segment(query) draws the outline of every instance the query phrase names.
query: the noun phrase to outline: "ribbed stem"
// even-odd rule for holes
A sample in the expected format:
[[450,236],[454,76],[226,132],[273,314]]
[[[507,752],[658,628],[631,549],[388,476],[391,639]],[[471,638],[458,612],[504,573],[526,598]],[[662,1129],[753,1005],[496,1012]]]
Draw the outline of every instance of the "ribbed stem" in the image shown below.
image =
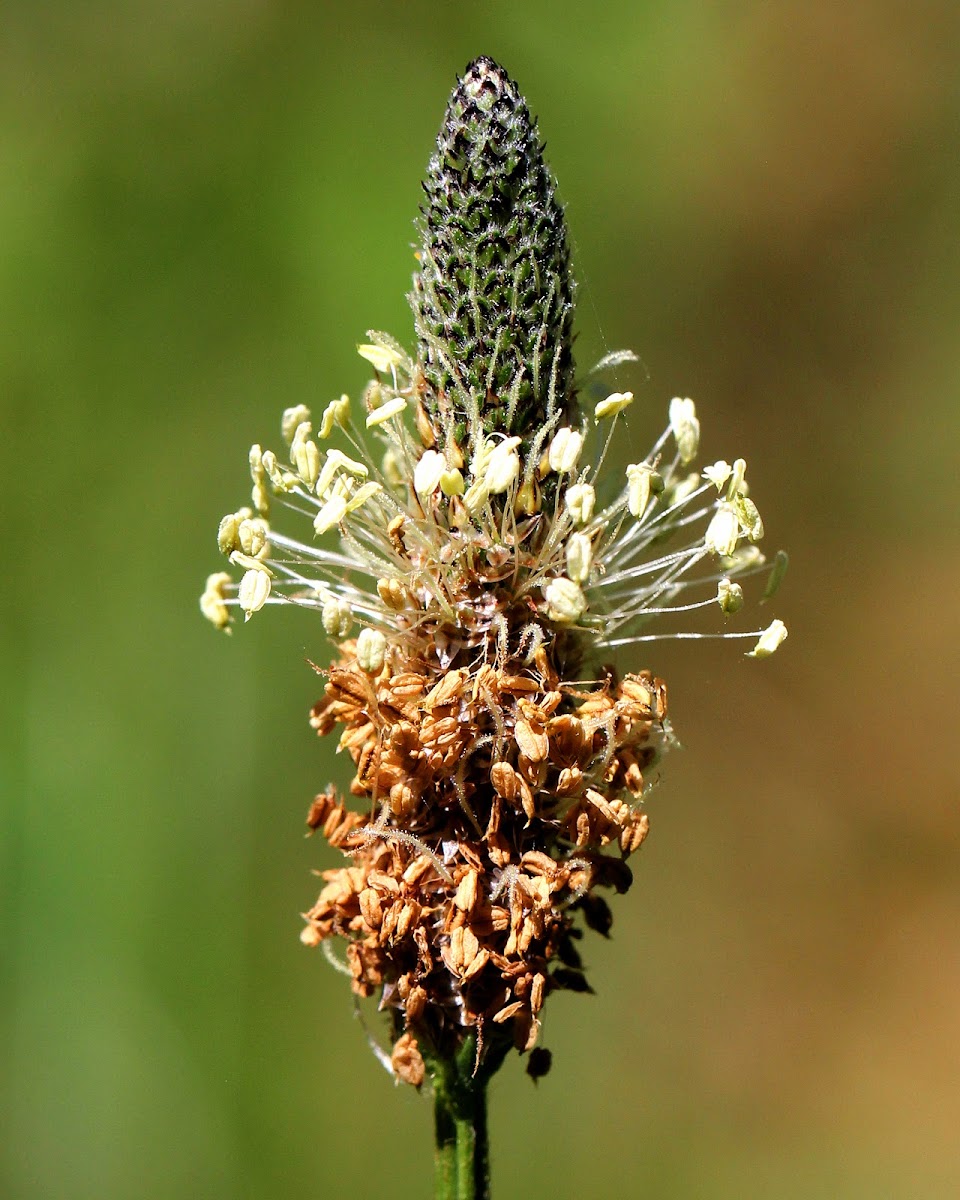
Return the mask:
[[470,1056],[461,1054],[458,1061],[436,1063],[433,1077],[435,1132],[435,1200],[490,1200],[489,1161],[486,1097],[487,1075],[472,1075]]
[[457,1127],[448,1103],[445,1091],[435,1084],[434,1089],[435,1151],[435,1200],[456,1200],[458,1194],[457,1183],[459,1168],[457,1153]]

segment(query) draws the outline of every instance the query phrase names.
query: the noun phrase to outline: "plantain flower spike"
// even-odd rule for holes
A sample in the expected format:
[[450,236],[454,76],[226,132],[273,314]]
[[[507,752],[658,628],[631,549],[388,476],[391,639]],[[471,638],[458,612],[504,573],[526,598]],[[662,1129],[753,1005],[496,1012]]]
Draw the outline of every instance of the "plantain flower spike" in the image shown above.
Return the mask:
[[[219,523],[218,546],[232,569],[211,575],[200,603],[204,615],[221,630],[280,605],[314,614],[313,636],[333,643],[333,660],[309,720],[320,736],[336,733],[353,774],[317,794],[306,818],[347,861],[322,872],[323,888],[304,914],[303,942],[335,954],[357,997],[374,997],[388,1018],[386,1062],[397,1077],[417,1086],[429,1075],[437,1089],[479,1087],[513,1049],[529,1054],[540,1040],[543,1008],[555,991],[590,991],[579,947],[585,928],[608,933],[612,916],[603,892],[624,892],[632,881],[629,861],[648,835],[647,795],[672,736],[663,679],[630,660],[629,649],[670,638],[747,637],[757,658],[772,654],[787,634],[781,622],[737,630],[745,580],[771,571],[756,543],[764,531],[741,458],[695,470],[701,421],[692,399],[670,400],[645,456],[625,467],[607,464],[608,450],[640,407],[630,391],[612,391],[579,412],[572,349],[574,296],[565,223],[534,121],[514,81],[490,58],[478,58],[453,90],[428,169],[413,292],[415,353],[384,333],[368,332],[358,352],[374,373],[358,404],[339,395],[315,419],[302,403],[285,410],[280,447],[251,453],[252,507],[238,508]],[[550,1060],[539,1046],[529,1062],[536,1078]],[[622,353],[606,357],[602,370],[631,360]],[[787,560],[774,563],[778,583]]]

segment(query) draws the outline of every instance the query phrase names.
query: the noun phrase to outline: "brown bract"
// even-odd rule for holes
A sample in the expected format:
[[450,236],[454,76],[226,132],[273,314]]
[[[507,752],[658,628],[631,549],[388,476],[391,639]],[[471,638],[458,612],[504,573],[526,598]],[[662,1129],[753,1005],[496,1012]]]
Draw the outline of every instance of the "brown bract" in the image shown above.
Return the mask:
[[377,996],[393,1018],[393,1067],[399,1077],[418,1086],[423,1077],[422,1054],[450,1055],[471,1032],[481,1046],[508,1037],[521,1052],[535,1046],[544,999],[555,989],[588,990],[577,948],[581,923],[607,933],[611,917],[597,887],[627,890],[632,876],[624,860],[642,844],[649,826],[642,807],[643,775],[663,741],[666,700],[664,683],[645,672],[618,680],[610,671],[597,684],[565,684],[549,637],[532,653],[503,654],[496,664],[476,659],[477,647],[462,650],[455,664],[442,667],[430,638],[391,643],[382,670],[374,678],[359,667],[353,641],[344,642],[310,721],[321,736],[340,728],[339,743],[356,765],[349,793],[365,802],[363,813],[348,808],[332,789],[314,799],[307,823],[350,857],[350,864],[322,872],[325,887],[305,918],[304,943],[315,946],[327,938],[346,939],[346,960],[357,996]]

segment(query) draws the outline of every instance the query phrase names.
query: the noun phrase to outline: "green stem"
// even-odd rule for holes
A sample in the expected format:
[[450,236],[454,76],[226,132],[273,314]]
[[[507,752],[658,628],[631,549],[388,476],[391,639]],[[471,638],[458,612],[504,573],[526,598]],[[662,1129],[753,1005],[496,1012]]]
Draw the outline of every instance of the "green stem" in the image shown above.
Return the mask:
[[439,1080],[435,1078],[434,1087],[435,1152],[435,1200],[457,1200],[457,1179],[458,1173],[456,1124],[446,1099],[445,1089],[441,1088]]
[[486,1076],[472,1075],[472,1056],[460,1055],[461,1061],[438,1062],[433,1076],[435,1129],[435,1200],[490,1200],[489,1155],[486,1102]]

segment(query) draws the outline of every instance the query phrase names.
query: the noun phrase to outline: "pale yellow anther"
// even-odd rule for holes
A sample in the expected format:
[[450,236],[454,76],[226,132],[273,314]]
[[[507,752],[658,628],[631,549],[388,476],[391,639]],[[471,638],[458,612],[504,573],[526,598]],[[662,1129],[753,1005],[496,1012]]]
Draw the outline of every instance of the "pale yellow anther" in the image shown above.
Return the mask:
[[370,363],[376,371],[385,373],[395,369],[403,364],[404,359],[402,354],[392,348],[369,344],[360,344],[357,348],[359,355]]
[[584,533],[574,532],[567,540],[565,553],[566,557],[567,576],[577,584],[583,584],[588,580],[592,561],[592,542],[588,535]]
[[442,478],[447,469],[444,455],[435,450],[426,450],[418,462],[414,471],[414,487],[417,494],[422,497],[427,497],[433,494],[439,487]]
[[662,481],[657,473],[651,465],[646,463],[629,464],[626,469],[627,485],[627,503],[629,512],[635,517],[640,518],[646,510],[652,492],[662,490]]
[[720,580],[718,586],[717,601],[724,614],[730,615],[740,610],[744,603],[743,588],[738,584],[725,577]]
[[547,605],[547,615],[549,619],[558,623],[569,624],[578,620],[586,611],[588,606],[583,591],[577,583],[565,577],[559,577],[550,581],[544,588],[544,595]]
[[781,620],[776,619],[763,632],[753,650],[749,652],[747,656],[757,658],[766,658],[773,654],[787,637],[788,633],[786,626]]
[[596,421],[619,414],[633,402],[633,392],[615,392],[596,404],[594,412],[594,416]]
[[742,494],[734,501],[741,529],[750,541],[754,543],[762,539],[764,532],[763,523],[755,503],[747,496]]
[[[695,472],[689,472],[687,475],[673,483],[668,489],[664,488],[666,495],[666,501],[670,507],[682,506],[703,484],[700,475]],[[651,480],[655,491],[657,490],[657,481],[662,478],[658,475]]]
[[270,490],[264,481],[258,481],[253,484],[251,496],[254,505],[257,511],[261,516],[265,517],[269,516],[271,499]]
[[319,449],[313,440],[305,436],[301,436],[300,431],[310,426],[304,424],[299,427],[291,447],[291,461],[301,479],[308,488],[312,489],[316,483],[319,475],[321,459],[321,455]]
[[249,466],[252,481],[255,483],[262,481],[264,475],[263,456],[262,447],[258,444],[254,444],[251,448],[248,456]]
[[314,520],[314,529],[316,534],[321,535],[325,533],[342,522],[347,512],[347,504],[343,496],[335,494],[326,501],[317,514]]
[[377,591],[381,599],[386,606],[397,612],[403,611],[407,606],[407,594],[403,584],[396,578],[381,578],[376,583]]
[[366,673],[374,675],[380,672],[384,663],[387,643],[384,634],[380,631],[365,627],[358,636],[356,646],[356,656],[358,664]]
[[273,573],[265,562],[261,559],[245,553],[241,550],[235,550],[229,555],[229,560],[232,564],[240,567],[246,570],[257,570],[272,577]]
[[579,527],[589,523],[594,513],[596,496],[594,488],[588,484],[574,484],[567,488],[564,497],[565,505],[573,523]]
[[442,494],[447,497],[458,496],[463,495],[465,490],[465,482],[461,471],[457,468],[453,468],[442,473],[439,480],[439,484]]
[[700,425],[696,416],[695,405],[691,399],[677,397],[671,400],[669,408],[669,423],[675,439],[681,461],[685,464],[691,462],[696,456],[699,447]]
[[237,530],[238,535],[239,547],[243,553],[252,557],[260,557],[269,549],[267,538],[269,528],[264,520],[257,518],[252,518],[241,521]]
[[251,569],[246,572],[241,579],[238,590],[238,602],[245,615],[245,620],[249,620],[252,614],[260,610],[266,602],[270,594],[271,588],[271,579],[269,574],[261,570]]
[[367,428],[372,428],[383,424],[402,413],[408,407],[405,397],[399,396],[388,401],[368,414],[365,424]]
[[302,421],[296,428],[289,444],[289,460],[292,465],[296,465],[297,446],[312,436],[312,425],[310,421]]
[[224,516],[220,522],[217,536],[219,549],[225,556],[240,548],[239,529],[243,516],[239,513],[232,513]]
[[230,621],[229,610],[225,602],[226,589],[231,586],[233,582],[229,573],[221,572],[208,576],[203,593],[200,598],[200,608],[203,616],[219,629],[227,629]]
[[522,481],[517,492],[513,510],[519,515],[532,516],[540,510],[541,498],[539,489],[534,479],[527,477]]
[[484,479],[478,479],[467,489],[463,496],[463,504],[470,516],[476,516],[489,500],[490,492]]
[[327,460],[336,464],[338,468],[358,478],[366,479],[369,474],[369,468],[363,463],[351,458],[336,448],[330,448],[327,452]]
[[331,638],[338,639],[345,637],[349,631],[352,621],[352,612],[348,603],[340,597],[330,596],[323,602],[322,615],[322,621],[325,631]]
[[346,510],[346,514],[353,513],[365,504],[371,498],[383,490],[381,484],[375,481],[371,481],[363,485],[347,499]]
[[394,488],[399,488],[406,483],[406,479],[400,458],[396,451],[393,447],[388,447],[383,456],[382,463],[382,469],[383,475],[389,485]]
[[470,465],[470,474],[474,480],[479,480],[484,473],[496,446],[496,442],[490,438],[481,438],[474,449]]
[[731,474],[727,491],[727,500],[733,500],[740,495],[746,495],[748,490],[746,484],[745,478],[746,474],[746,463],[744,459],[740,458],[735,461],[731,469]]
[[358,478],[366,478],[369,473],[368,468],[363,464],[351,459],[337,448],[330,448],[326,454],[326,460],[321,471],[316,484],[316,494],[322,498],[326,497],[336,477],[344,470]]
[[734,553],[741,531],[737,513],[732,505],[722,502],[717,505],[716,511],[708,526],[704,536],[704,544],[707,550],[720,556],[727,557]]
[[739,573],[763,566],[766,562],[766,557],[756,545],[739,545],[731,557],[732,560],[728,568],[732,573]]
[[789,560],[786,551],[780,550],[776,555],[763,595],[763,599],[767,600],[773,597],[779,589],[787,570]]
[[280,464],[273,452],[268,451],[263,454],[263,463],[272,487],[279,492],[288,492],[297,487],[299,482],[297,476]]
[[724,460],[720,460],[704,468],[702,476],[716,487],[718,492],[722,490],[727,481],[731,475],[732,467]]
[[329,437],[335,425],[345,427],[349,419],[349,397],[344,393],[338,400],[333,400],[327,405],[322,416],[318,435],[323,441]]
[[517,448],[521,443],[520,437],[511,437],[497,443],[486,464],[483,476],[489,494],[494,495],[507,491],[518,477],[520,468],[520,462]]
[[302,404],[284,410],[281,421],[281,430],[283,439],[288,446],[292,443],[295,434],[300,424],[311,422],[311,413],[309,408]]
[[581,455],[583,444],[583,435],[569,427],[563,427],[558,430],[551,441],[548,452],[548,463],[551,470],[559,474],[568,474],[574,470]]

